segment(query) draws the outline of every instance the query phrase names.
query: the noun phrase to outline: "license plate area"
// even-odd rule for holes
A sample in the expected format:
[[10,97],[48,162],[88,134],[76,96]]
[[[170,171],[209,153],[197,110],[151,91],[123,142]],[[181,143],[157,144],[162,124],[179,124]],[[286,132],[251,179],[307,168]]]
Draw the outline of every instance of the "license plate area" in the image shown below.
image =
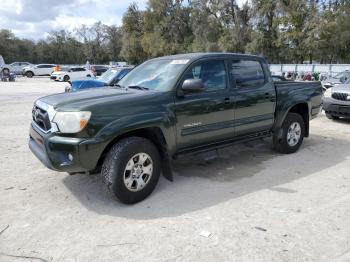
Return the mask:
[[339,110],[341,113],[350,114],[350,106],[348,107],[341,106],[340,105]]

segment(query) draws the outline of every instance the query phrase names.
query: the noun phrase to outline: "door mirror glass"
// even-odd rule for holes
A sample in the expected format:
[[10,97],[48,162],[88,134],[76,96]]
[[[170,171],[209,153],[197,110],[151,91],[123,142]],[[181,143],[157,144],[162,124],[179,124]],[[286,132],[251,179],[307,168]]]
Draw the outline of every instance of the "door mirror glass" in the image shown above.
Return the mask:
[[203,83],[201,79],[187,79],[183,82],[182,86],[182,90],[186,93],[189,93],[200,92],[204,91],[204,87]]

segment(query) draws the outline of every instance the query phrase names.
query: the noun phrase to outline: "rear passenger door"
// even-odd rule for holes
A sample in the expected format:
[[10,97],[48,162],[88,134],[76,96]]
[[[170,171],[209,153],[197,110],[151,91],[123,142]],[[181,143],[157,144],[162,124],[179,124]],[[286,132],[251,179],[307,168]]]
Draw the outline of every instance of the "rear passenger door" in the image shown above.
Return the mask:
[[274,123],[274,117],[276,102],[276,94],[274,84],[269,80],[270,76],[265,74],[261,61],[252,59],[240,58],[242,59],[232,59],[231,64],[231,76],[233,80],[235,99],[235,125],[236,127],[235,132],[236,136],[245,135],[266,130],[271,129]]

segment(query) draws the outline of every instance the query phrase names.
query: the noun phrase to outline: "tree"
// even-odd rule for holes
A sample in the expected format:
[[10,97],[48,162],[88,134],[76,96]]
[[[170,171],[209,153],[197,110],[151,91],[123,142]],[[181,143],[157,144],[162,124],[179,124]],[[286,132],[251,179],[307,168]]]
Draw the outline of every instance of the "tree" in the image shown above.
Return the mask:
[[143,33],[144,21],[144,13],[137,8],[139,7],[135,4],[131,4],[128,8],[126,12],[123,17],[123,24],[122,28],[123,34],[123,43],[121,51],[121,55],[124,59],[130,63],[134,64],[138,64],[142,62],[146,59],[147,55],[144,51],[142,47],[141,41]]
[[109,58],[106,51],[107,41],[106,43],[107,36],[105,28],[107,27],[100,22],[97,22],[90,27],[83,25],[75,30],[77,36],[83,41],[84,45],[84,53],[86,57],[90,62],[95,63],[103,63],[108,62]]

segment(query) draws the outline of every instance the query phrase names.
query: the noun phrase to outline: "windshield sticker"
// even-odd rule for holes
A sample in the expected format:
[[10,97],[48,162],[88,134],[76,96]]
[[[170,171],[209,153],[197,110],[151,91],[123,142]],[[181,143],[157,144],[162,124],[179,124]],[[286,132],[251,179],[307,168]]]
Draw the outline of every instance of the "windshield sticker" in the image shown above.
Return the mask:
[[186,64],[190,61],[188,59],[185,59],[181,60],[174,60],[169,64],[176,65],[181,65]]

